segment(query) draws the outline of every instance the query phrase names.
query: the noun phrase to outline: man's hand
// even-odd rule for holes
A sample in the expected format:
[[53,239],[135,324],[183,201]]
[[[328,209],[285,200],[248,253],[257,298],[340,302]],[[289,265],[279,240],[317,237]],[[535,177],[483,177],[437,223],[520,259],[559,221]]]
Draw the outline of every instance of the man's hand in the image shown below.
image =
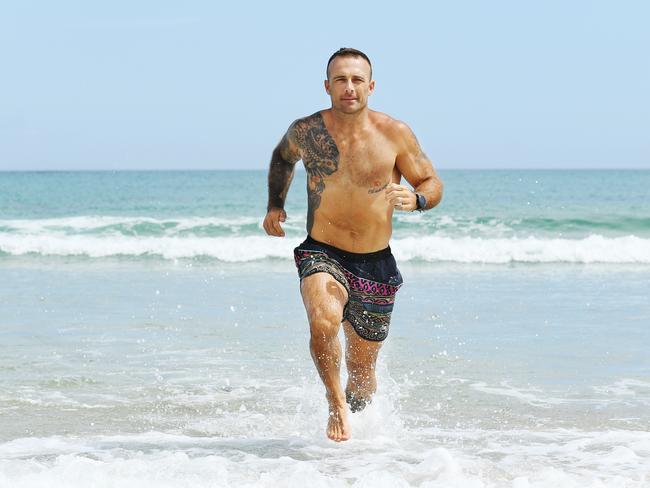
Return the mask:
[[286,213],[283,209],[275,207],[271,207],[268,211],[263,223],[263,226],[267,234],[271,236],[284,237],[285,233],[280,224],[280,222],[286,222]]
[[392,183],[387,186],[385,193],[386,198],[393,207],[397,210],[408,211],[414,211],[417,207],[417,198],[414,192],[410,189],[404,186]]

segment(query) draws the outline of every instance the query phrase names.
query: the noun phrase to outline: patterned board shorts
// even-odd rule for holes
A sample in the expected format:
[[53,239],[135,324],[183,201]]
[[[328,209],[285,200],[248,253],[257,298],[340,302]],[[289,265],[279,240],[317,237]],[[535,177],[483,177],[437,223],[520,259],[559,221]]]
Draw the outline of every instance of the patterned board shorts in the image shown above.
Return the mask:
[[294,256],[300,280],[317,272],[328,273],[344,286],[348,294],[348,301],[343,312],[343,320],[348,320],[360,337],[372,341],[382,341],[387,337],[395,296],[403,281],[389,246],[379,251],[364,254],[348,252],[315,240],[308,236],[304,242],[294,249]]

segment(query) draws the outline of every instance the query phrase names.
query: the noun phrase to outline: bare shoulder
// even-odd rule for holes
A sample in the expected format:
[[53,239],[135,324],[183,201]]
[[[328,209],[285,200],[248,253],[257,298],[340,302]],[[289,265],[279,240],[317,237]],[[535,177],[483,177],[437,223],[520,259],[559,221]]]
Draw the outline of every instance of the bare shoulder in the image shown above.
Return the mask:
[[321,110],[314,113],[297,119],[293,121],[290,127],[290,130],[305,130],[318,125],[322,124],[322,119]]
[[404,122],[381,112],[371,111],[371,119],[376,127],[390,140],[397,145],[400,146],[407,144],[412,141],[415,137],[410,127]]
[[294,163],[303,157],[303,151],[304,143],[307,138],[305,136],[314,125],[316,120],[319,116],[318,111],[314,114],[299,118],[293,121],[280,141],[276,149],[284,160]]
[[314,113],[297,119],[292,122],[287,131],[287,137],[293,142],[299,144],[303,139],[305,134],[312,130],[322,128],[323,126],[321,111],[318,111]]

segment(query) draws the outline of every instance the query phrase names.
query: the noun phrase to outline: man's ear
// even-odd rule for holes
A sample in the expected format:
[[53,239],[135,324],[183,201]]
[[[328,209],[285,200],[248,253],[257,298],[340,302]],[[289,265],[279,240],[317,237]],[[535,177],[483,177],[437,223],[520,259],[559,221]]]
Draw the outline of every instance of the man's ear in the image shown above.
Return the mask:
[[324,86],[327,94],[329,95],[330,93],[330,87],[329,80],[324,80]]
[[369,96],[374,91],[375,87],[375,80],[371,80],[369,84]]

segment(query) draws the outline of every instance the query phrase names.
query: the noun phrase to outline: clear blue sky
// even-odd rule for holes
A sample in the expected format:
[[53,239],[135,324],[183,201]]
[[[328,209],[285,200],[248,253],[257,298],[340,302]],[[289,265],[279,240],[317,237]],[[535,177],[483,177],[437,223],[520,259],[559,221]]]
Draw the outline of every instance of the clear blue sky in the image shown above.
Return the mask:
[[0,169],[177,169],[266,168],[271,150],[292,120],[330,105],[322,86],[326,59],[337,48],[348,45],[365,51],[373,62],[376,88],[369,105],[409,123],[437,168],[650,168],[650,1],[420,1],[327,2],[104,1],[14,1],[0,6]]

